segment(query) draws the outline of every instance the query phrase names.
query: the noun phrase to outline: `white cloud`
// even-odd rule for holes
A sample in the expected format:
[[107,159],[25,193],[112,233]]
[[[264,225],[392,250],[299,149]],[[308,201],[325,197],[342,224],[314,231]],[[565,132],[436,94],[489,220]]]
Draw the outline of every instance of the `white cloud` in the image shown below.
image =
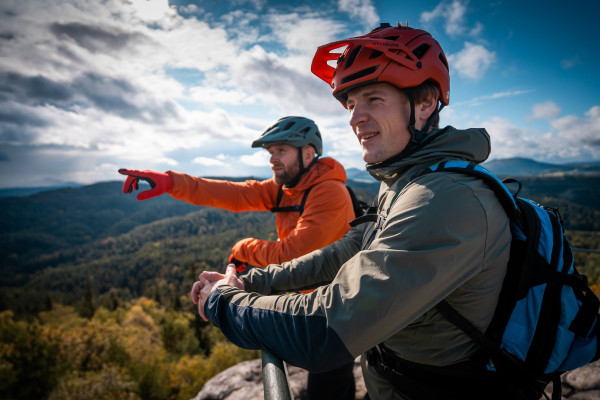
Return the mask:
[[345,24],[321,17],[312,13],[303,14],[295,13],[289,13],[287,14],[270,14],[266,16],[266,23],[273,29],[269,33],[268,37],[262,37],[263,40],[275,41],[284,47],[286,51],[294,55],[299,55],[305,58],[297,69],[302,71],[306,71],[306,65],[310,66],[310,63],[317,47],[330,41],[339,39],[338,35],[346,28]]
[[182,5],[178,7],[178,11],[183,14],[195,15],[199,15],[203,13],[203,10],[198,7],[197,5],[193,4],[190,4],[186,5]]
[[268,152],[264,150],[259,150],[261,151],[257,151],[250,155],[244,155],[240,157],[240,161],[242,164],[254,167],[263,167],[269,165],[269,161],[270,157]]
[[338,0],[338,7],[340,11],[348,13],[351,19],[363,22],[368,28],[374,28],[379,25],[380,19],[376,10],[371,0]]
[[256,99],[245,92],[238,90],[230,90],[211,87],[193,87],[189,89],[190,95],[189,99],[199,103],[211,106],[222,105],[256,104]]
[[192,160],[193,163],[198,164],[205,166],[222,166],[226,164],[222,161],[214,158],[201,157],[197,157]]
[[264,103],[275,106],[284,114],[296,114],[338,112],[339,108],[334,101],[329,88],[310,73],[310,61],[309,57],[301,59],[305,68],[299,69],[298,65],[302,63],[295,59],[282,58],[272,52],[268,52],[260,46],[255,46],[248,51],[238,57],[236,63],[231,66],[230,79],[237,84],[239,88],[243,88],[248,92],[252,93]]
[[482,34],[484,29],[484,25],[482,23],[478,22],[476,22],[474,26],[469,33],[470,36],[475,37],[480,37]]
[[[420,18],[421,23],[428,25],[433,23],[437,20],[444,20],[444,28],[447,34],[451,36],[456,36],[462,34],[465,30],[465,15],[467,10],[466,6],[467,2],[463,3],[459,0],[455,0],[450,3],[442,1],[436,6],[433,11],[425,12],[421,13]],[[476,31],[479,27],[477,24],[475,28]]]
[[574,115],[568,115],[551,121],[551,130],[547,132],[540,132],[535,130],[519,128],[506,119],[498,117],[494,117],[481,124],[486,127],[492,139],[492,158],[525,157],[546,161],[560,159],[564,162],[572,162],[590,159],[597,159],[600,155],[600,106],[593,106],[581,117]]
[[156,160],[158,163],[165,164],[171,166],[177,166],[178,164],[179,163],[175,160],[171,158],[165,157],[161,157]]
[[493,117],[482,123],[490,135],[492,152],[489,158],[506,158],[526,156],[527,157],[532,157],[537,143],[529,140],[530,135],[523,129],[512,124],[509,120],[499,117]]
[[[518,96],[532,92],[529,90],[514,90],[510,91],[498,92],[487,95],[479,96],[465,101],[454,103],[453,106],[474,105],[481,104],[485,100],[491,100],[508,97]],[[446,109],[443,110],[446,112]]]
[[487,49],[482,45],[465,42],[464,48],[457,53],[448,56],[448,61],[451,66],[451,72],[456,71],[459,76],[474,80],[480,80],[486,72],[496,61],[496,53]]
[[174,10],[170,8],[168,0],[155,0],[151,1],[145,0],[129,0],[131,5],[134,9],[133,14],[145,22],[154,22],[174,15]]
[[552,101],[545,101],[547,102],[540,103],[533,105],[532,110],[532,114],[526,118],[532,120],[549,120],[554,118],[561,114],[562,111],[558,105]]
[[575,115],[568,115],[552,121],[551,124],[552,128],[556,130],[563,141],[566,147],[575,151],[581,151],[580,147],[594,153],[597,158],[600,153],[600,106],[594,106],[584,113],[584,119]]

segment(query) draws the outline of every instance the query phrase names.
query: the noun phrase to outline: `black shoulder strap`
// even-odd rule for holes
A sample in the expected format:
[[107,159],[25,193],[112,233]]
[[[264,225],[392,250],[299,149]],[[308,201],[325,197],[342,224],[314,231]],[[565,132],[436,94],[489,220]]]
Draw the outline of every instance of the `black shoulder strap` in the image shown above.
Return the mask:
[[363,216],[369,207],[367,203],[363,201],[359,200],[354,191],[350,186],[346,185],[345,185],[349,193],[353,207],[355,218],[359,218],[359,217]]
[[473,341],[477,343],[491,356],[497,355],[500,348],[479,329],[449,304],[446,300],[442,300],[436,307],[441,314],[449,321],[470,337]]
[[312,186],[305,190],[302,200],[300,205],[291,206],[279,207],[283,194],[282,186],[280,186],[278,193],[275,207],[271,208],[270,212],[298,212],[302,215],[308,195],[312,187]]

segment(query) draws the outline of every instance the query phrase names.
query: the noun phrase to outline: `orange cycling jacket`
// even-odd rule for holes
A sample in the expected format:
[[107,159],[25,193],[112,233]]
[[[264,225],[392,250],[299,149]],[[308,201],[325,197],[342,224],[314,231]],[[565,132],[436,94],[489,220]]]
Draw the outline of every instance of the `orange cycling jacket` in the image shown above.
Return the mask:
[[[278,207],[301,205],[305,190],[310,189],[302,214],[298,211],[278,212],[276,218],[278,241],[269,241],[252,238],[246,238],[236,243],[231,252],[235,259],[256,266],[264,266],[275,263],[279,264],[323,247],[342,238],[350,228],[349,221],[355,218],[351,198],[344,184],[347,179],[344,167],[333,158],[325,157],[318,160],[302,177],[294,188],[283,188],[283,195]],[[173,197],[196,205],[220,208],[236,212],[249,211],[269,211],[276,206],[277,197],[280,186],[271,179],[262,181],[250,180],[243,182],[235,182],[194,177],[181,173],[167,171],[173,178],[173,186],[169,193]]]

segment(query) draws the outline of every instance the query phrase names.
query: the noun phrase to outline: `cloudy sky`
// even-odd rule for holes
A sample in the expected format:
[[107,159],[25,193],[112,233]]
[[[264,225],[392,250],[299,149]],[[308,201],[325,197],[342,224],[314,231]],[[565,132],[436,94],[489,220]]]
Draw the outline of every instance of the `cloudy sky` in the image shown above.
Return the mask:
[[365,168],[349,125],[347,112],[333,98],[327,85],[310,73],[310,63],[317,47],[331,41],[365,33],[383,22],[401,22],[430,31],[443,46],[451,66],[451,105],[442,112],[442,124],[458,127],[485,127],[493,138],[492,158],[523,156],[549,162],[600,161],[600,107],[598,75],[600,59],[597,28],[600,4],[597,0],[546,1],[516,0],[383,1],[371,0],[196,0],[0,0],[0,187],[24,187],[68,182],[89,183],[121,179],[116,170],[122,167],[163,171],[171,169],[199,176],[269,176],[267,151],[249,148],[252,140],[282,115],[302,115],[315,119],[324,136],[324,151],[348,167]]

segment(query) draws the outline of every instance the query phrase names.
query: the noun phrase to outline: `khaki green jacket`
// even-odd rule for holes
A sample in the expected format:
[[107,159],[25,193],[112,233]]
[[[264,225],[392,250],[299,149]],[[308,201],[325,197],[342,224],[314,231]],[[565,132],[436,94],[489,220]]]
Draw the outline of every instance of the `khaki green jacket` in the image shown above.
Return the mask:
[[[462,174],[443,172],[414,177],[427,166],[446,160],[484,161],[490,153],[489,135],[482,129],[459,130],[448,128],[430,133],[431,141],[412,155],[369,167],[369,172],[382,183],[376,203],[380,222],[364,224],[352,229],[338,242],[281,265],[272,265],[263,270],[254,270],[243,279],[248,293],[224,285],[214,291],[205,305],[205,313],[234,343],[249,348],[268,349],[292,364],[315,370],[333,368],[361,354],[381,342],[405,359],[424,364],[443,366],[466,360],[478,349],[464,333],[442,317],[434,307],[440,300],[445,299],[478,327],[485,330],[493,315],[508,260],[511,237],[508,218],[492,190],[482,180]],[[392,398],[392,387],[363,362],[363,372],[371,398]],[[272,295],[315,285],[323,285],[310,294]]]

